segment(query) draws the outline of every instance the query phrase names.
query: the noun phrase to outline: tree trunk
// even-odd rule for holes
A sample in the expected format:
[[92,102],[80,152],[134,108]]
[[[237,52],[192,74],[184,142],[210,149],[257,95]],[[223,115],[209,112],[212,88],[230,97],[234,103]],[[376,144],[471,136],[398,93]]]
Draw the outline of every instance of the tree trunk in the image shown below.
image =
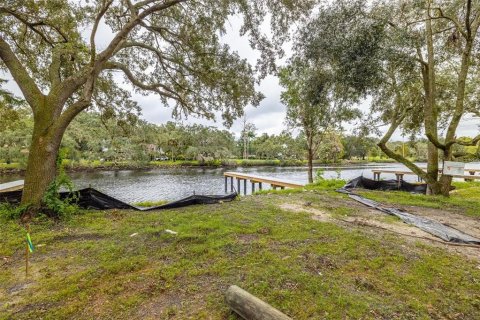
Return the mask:
[[432,1],[429,0],[427,4],[426,21],[425,19],[426,29],[427,65],[422,67],[422,72],[423,84],[425,92],[424,113],[424,118],[425,132],[430,141],[428,142],[427,163],[427,194],[440,194],[441,192],[438,181],[438,148],[432,143],[431,138],[438,140],[438,112],[436,102],[435,63],[433,41],[433,37],[432,22],[430,16],[431,5]]
[[439,189],[440,189],[438,194],[440,194],[446,197],[449,197],[450,193],[451,186],[452,180],[453,179],[452,176],[448,176],[442,175],[440,178],[439,185]]
[[43,198],[46,191],[49,186],[54,180],[57,172],[56,161],[64,130],[58,134],[53,134],[48,129],[50,122],[43,119],[38,119],[35,123],[29,152],[26,172],[25,177],[25,183],[22,196],[22,204],[31,206],[33,211],[27,215],[30,215],[37,209],[41,207]]
[[426,178],[427,186],[427,194],[437,195],[441,193],[440,190],[438,180],[438,151],[437,147],[430,142],[428,142],[427,157],[427,180]]
[[313,183],[313,151],[311,146],[309,146],[308,149],[308,179],[309,183]]

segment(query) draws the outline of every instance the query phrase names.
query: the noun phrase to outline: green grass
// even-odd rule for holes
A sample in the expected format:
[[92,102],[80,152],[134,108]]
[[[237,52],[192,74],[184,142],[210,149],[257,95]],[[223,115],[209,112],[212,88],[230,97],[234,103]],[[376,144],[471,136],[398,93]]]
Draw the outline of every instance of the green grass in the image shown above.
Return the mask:
[[142,207],[151,207],[163,205],[169,202],[170,201],[164,200],[160,200],[156,201],[145,201],[134,203],[135,206]]
[[425,207],[452,210],[458,213],[474,217],[480,217],[480,182],[454,182],[453,184],[457,189],[451,193],[450,197],[436,196],[413,194],[406,192],[390,192],[376,191],[358,190],[359,193],[370,199],[381,202],[402,205],[421,206]]
[[375,163],[397,163],[397,161],[393,159],[380,157],[367,157],[364,159],[345,159],[341,161],[348,164],[361,164],[374,162]]
[[25,166],[21,166],[23,165],[19,163],[12,163],[6,164],[8,163],[1,163],[0,161],[0,170],[3,169],[21,169]]
[[[245,197],[238,201],[214,205],[201,205],[180,209],[145,213],[125,210],[85,212],[66,221],[55,222],[41,219],[31,224],[32,239],[37,248],[31,257],[31,276],[25,281],[22,257],[25,233],[17,222],[0,217],[0,257],[7,256],[17,260],[0,267],[0,319],[103,319],[153,318],[158,319],[240,319],[232,315],[224,301],[223,294],[230,284],[236,284],[281,310],[295,319],[425,319],[429,318],[474,319],[480,317],[480,273],[478,262],[423,244],[404,240],[390,233],[372,232],[358,228],[348,228],[312,220],[309,214],[282,210],[277,206],[285,201],[300,202],[310,201],[328,211],[339,214],[355,214],[351,209],[341,213],[339,208],[349,200],[341,194],[335,194],[322,183],[305,191]],[[166,233],[166,229],[177,231],[177,235]]]
[[322,179],[307,185],[303,188],[288,189],[280,189],[272,190],[274,189],[264,190],[255,191],[255,195],[270,194],[274,194],[285,195],[289,194],[302,193],[306,191],[315,192],[323,194],[327,194],[331,197],[337,197],[342,196],[334,191],[341,188],[345,185],[346,181],[341,179]]

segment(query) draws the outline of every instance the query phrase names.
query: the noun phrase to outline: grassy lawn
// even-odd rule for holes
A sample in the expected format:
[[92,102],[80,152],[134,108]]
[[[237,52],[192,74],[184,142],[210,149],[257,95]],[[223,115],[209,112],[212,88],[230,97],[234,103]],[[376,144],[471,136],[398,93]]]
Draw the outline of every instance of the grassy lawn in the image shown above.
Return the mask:
[[385,203],[390,203],[398,205],[405,205],[420,206],[441,209],[449,209],[458,213],[480,218],[480,182],[453,182],[456,189],[451,194],[449,198],[438,196],[431,196],[415,194],[411,194],[406,192],[393,192],[371,191],[362,190],[362,191],[357,192],[373,200]]
[[19,163],[8,163],[10,164],[0,162],[0,170],[3,169],[7,170],[17,169],[21,169],[24,167]]
[[[55,222],[40,220],[32,224],[32,239],[37,248],[31,258],[31,275],[25,280],[23,256],[24,231],[16,222],[0,217],[0,257],[10,257],[10,261],[0,267],[0,319],[223,319],[238,319],[225,304],[223,294],[230,284],[236,284],[270,303],[295,319],[380,319],[425,319],[429,318],[476,319],[480,318],[480,262],[414,240],[402,238],[392,233],[312,220],[311,213],[281,210],[278,205],[285,201],[311,202],[335,214],[355,214],[356,207],[333,205],[348,202],[345,196],[328,191],[326,186],[305,192],[281,192],[251,196],[229,203],[196,206],[180,209],[146,213],[129,211],[83,212],[67,221]],[[166,229],[177,231],[177,235],[166,233]]]

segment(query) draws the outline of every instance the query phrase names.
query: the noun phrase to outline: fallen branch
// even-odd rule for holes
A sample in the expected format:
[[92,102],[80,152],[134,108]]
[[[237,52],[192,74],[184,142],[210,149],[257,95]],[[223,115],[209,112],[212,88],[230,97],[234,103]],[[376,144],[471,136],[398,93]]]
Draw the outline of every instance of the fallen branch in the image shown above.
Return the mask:
[[263,301],[237,286],[231,285],[225,293],[226,301],[230,308],[244,319],[247,320],[292,320],[292,319]]

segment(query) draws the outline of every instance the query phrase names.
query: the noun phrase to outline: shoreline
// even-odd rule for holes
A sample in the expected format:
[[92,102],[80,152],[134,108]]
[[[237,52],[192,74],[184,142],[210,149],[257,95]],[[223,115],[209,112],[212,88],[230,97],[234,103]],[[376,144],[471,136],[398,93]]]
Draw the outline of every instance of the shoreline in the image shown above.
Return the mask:
[[[66,171],[70,173],[81,172],[110,171],[135,170],[144,170],[146,171],[155,169],[178,168],[226,168],[271,166],[276,167],[307,167],[306,161],[302,160],[289,160],[285,161],[277,160],[233,160],[215,161],[211,163],[200,163],[197,161],[188,161],[180,160],[175,162],[171,161],[142,163],[99,163],[93,162],[85,165],[75,163],[73,164],[68,161],[64,165]],[[346,165],[355,165],[371,163],[396,163],[388,159],[382,159],[380,160],[345,160],[334,163],[313,162],[315,166],[321,165],[323,166]],[[25,174],[26,168],[17,164],[0,164],[0,175],[6,176],[9,175]]]

